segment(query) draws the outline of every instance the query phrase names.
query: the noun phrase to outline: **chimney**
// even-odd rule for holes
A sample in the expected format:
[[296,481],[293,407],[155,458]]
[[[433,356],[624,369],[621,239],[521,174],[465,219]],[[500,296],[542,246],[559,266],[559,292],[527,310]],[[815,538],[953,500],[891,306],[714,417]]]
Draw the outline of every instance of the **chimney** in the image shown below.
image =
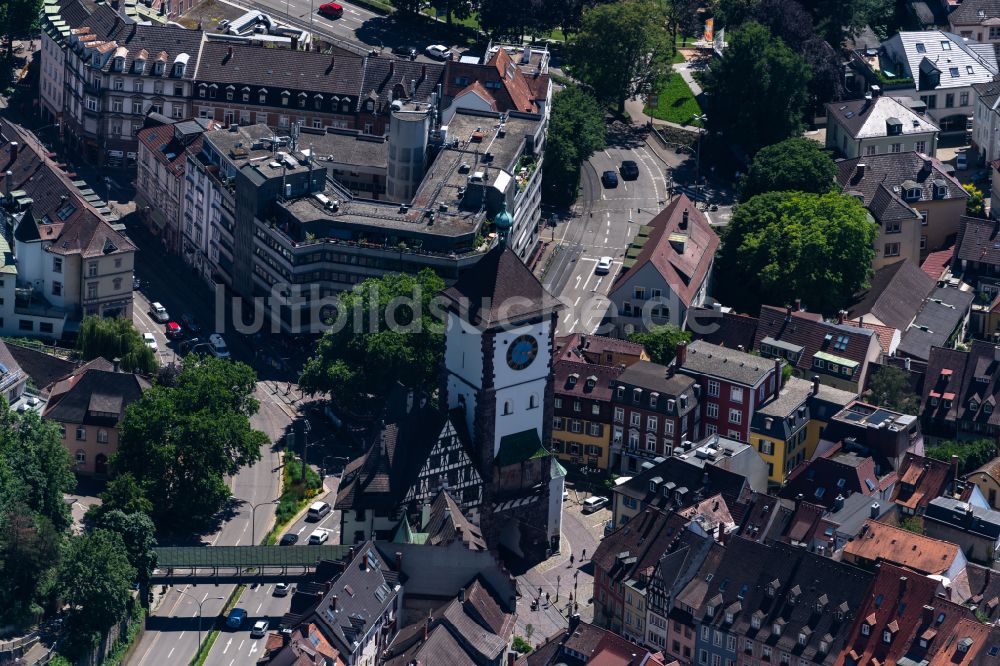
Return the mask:
[[338,599],[337,595],[332,595],[330,603],[330,610],[334,612],[338,611],[337,610],[337,607]]
[[812,392],[813,395],[818,395],[819,390],[820,386],[820,379],[818,375],[814,375],[812,378],[813,387]]
[[394,61],[390,61],[389,66],[388,77],[392,77],[394,73]]
[[907,589],[908,580],[906,576],[900,576],[899,580],[900,586],[900,596],[904,595]]
[[952,455],[951,459],[952,477],[952,482],[957,484],[959,472],[959,457],[956,455]]
[[688,229],[689,216],[689,212],[687,208],[684,208],[682,215],[682,219],[679,225],[679,229],[684,230]]
[[506,666],[513,666],[515,662],[517,655],[516,651],[508,651],[506,655]]
[[[929,605],[924,605],[922,608],[922,623],[928,624],[932,621],[934,612],[933,606]],[[986,571],[989,576],[989,570],[987,567]]]
[[466,597],[465,588],[464,587],[460,589],[459,596],[459,600],[461,603],[465,603],[466,599]]
[[570,618],[568,628],[570,632],[574,632],[579,625],[581,621],[580,615],[578,613],[574,613]]
[[801,298],[796,298],[794,302],[794,308],[796,312],[803,311]]
[[859,162],[856,166],[856,176],[859,178],[863,178],[865,174],[866,166],[863,162]]
[[873,98],[877,98],[881,95],[881,90],[880,86],[876,85],[872,85],[870,89],[871,89],[871,94]]
[[687,346],[687,342],[681,342],[677,345],[676,352],[675,365],[679,368],[683,366],[686,361]]
[[349,561],[353,561],[355,557],[356,553],[355,547],[351,546],[349,549]]
[[870,516],[873,520],[879,518],[880,506],[878,502],[873,502],[870,508]]
[[423,64],[421,68],[420,82],[422,82],[426,80],[427,74],[427,69],[426,64]]
[[431,617],[430,612],[425,621],[423,635],[423,640],[426,641],[428,640],[429,631],[430,629]]
[[232,46],[229,46],[227,50],[227,57],[226,55],[227,60],[231,59],[233,56],[234,51]]
[[402,553],[397,551],[395,554],[395,568],[397,572],[401,572],[402,564]]
[[11,141],[9,145],[10,145],[10,162],[14,162],[17,159],[19,150],[19,145],[17,141]]
[[775,390],[774,394],[776,398],[779,393],[782,386],[782,361],[776,358],[774,361],[775,383]]
[[118,356],[113,359],[113,370],[116,374],[117,373],[121,372],[121,360]]
[[845,319],[847,314],[847,311],[843,310],[839,310],[838,312],[837,319],[838,324],[844,324]]

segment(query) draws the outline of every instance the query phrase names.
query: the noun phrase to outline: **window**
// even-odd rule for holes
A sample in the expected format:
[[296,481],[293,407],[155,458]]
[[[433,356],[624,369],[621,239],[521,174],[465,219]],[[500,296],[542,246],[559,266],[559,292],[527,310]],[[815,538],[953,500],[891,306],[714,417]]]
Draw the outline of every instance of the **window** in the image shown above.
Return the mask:
[[941,45],[941,49],[944,50],[951,50],[951,42],[946,40],[942,40],[940,43]]
[[890,153],[900,153],[902,149],[902,144],[900,143],[893,143],[891,144],[890,145]]
[[260,91],[258,100],[260,104],[265,104],[267,100],[267,95],[266,91]]
[[897,243],[886,243],[884,247],[884,257],[895,257],[900,255],[900,243],[896,242]]
[[926,142],[922,140],[918,141],[915,141],[914,146],[914,150],[917,152],[924,153],[926,149]]
[[641,286],[634,286],[634,298],[637,300],[645,300],[646,298],[645,288]]
[[647,434],[645,442],[645,447],[647,451],[654,452],[656,451],[656,439],[655,435],[651,434]]
[[84,465],[86,462],[86,454],[82,449],[76,451],[75,456],[75,460],[76,464],[80,465]]
[[623,408],[616,407],[614,411],[614,423],[624,423],[624,412]]
[[707,394],[711,397],[718,397],[720,394],[720,385],[718,381],[713,380],[709,380],[708,383]]
[[952,78],[956,78],[959,77],[959,71],[960,71],[958,67],[950,67],[949,69],[949,73]]
[[751,624],[754,629],[759,629],[761,625],[761,620],[759,615],[756,614],[751,617]]
[[969,106],[969,92],[961,92],[959,98],[960,106]]
[[647,430],[657,431],[658,427],[658,418],[654,416],[647,416]]
[[86,441],[86,428],[81,426],[76,428],[76,441]]
[[101,429],[97,431],[97,442],[100,443],[105,444],[109,442],[108,433],[106,430]]
[[94,299],[98,298],[98,283],[89,283],[87,286],[87,299]]
[[731,401],[737,403],[743,403],[743,388],[734,386],[735,387],[731,387]]
[[561,417],[554,417],[553,422],[553,430],[564,430],[564,419]]
[[640,413],[636,412],[632,412],[630,415],[630,425],[634,427],[639,427],[640,425],[641,417]]
[[122,285],[122,278],[114,278],[113,283],[113,287],[114,291],[121,291]]
[[877,146],[873,145],[867,145],[865,151],[865,156],[873,156],[877,154]]
[[863,623],[861,627],[861,633],[866,636],[870,635],[871,626],[867,623]]
[[892,639],[892,632],[888,630],[884,630],[882,639],[884,643],[888,644],[891,643]]
[[142,115],[142,100],[133,100],[131,106],[132,114],[138,115]]
[[665,419],[665,431],[664,431],[666,435],[671,436],[674,434],[674,422],[669,419]]
[[729,422],[733,424],[741,424],[742,420],[742,412],[738,409],[732,407],[729,411]]
[[595,437],[601,436],[602,432],[602,424],[594,422],[589,423],[589,435]]
[[916,51],[919,53],[926,53],[926,48],[925,44],[921,42],[917,42],[915,45]]
[[124,81],[121,79],[115,79],[113,83],[113,89],[115,90],[119,90],[119,91],[124,89]]
[[557,408],[561,408],[562,406],[562,398],[560,397],[555,397],[554,400],[554,407]]
[[577,419],[572,419],[570,422],[570,428],[571,432],[576,433],[582,433],[583,429],[581,421]]
[[928,211],[924,210],[925,211],[919,211],[921,218],[921,226],[927,226],[928,224],[928,215],[929,215]]
[[62,283],[57,281],[52,283],[52,296],[62,296]]
[[885,223],[885,234],[901,233],[901,224],[899,220],[890,220]]
[[715,403],[706,403],[706,413],[707,417],[712,418],[718,418],[719,409],[719,405]]
[[592,404],[591,412],[592,410],[592,415],[600,415],[601,411],[601,409],[600,404],[596,402]]
[[93,98],[87,98],[86,103],[88,110],[95,112],[99,110],[99,106],[97,100]]
[[53,272],[58,273],[62,273],[63,261],[62,257],[53,257]]
[[761,439],[759,442],[759,449],[761,454],[768,455],[773,455],[774,451],[774,443],[767,440]]
[[529,409],[533,409],[538,407],[538,398],[536,394],[531,394],[529,397]]
[[953,108],[954,106],[955,97],[954,93],[946,93],[945,96],[945,105],[944,103],[945,108]]

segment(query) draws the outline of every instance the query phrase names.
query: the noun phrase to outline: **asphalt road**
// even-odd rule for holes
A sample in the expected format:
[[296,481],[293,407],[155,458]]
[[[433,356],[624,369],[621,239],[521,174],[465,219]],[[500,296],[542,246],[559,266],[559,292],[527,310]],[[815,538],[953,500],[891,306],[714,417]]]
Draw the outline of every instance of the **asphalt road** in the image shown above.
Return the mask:
[[[426,46],[439,42],[440,38],[426,23],[410,24],[401,24],[396,19],[375,13],[363,7],[346,2],[338,1],[344,8],[344,13],[340,18],[332,19],[319,15],[318,8],[327,0],[233,0],[235,4],[265,11],[278,20],[309,31],[318,36],[341,46],[338,42],[347,42],[365,50],[377,50],[385,57],[394,58],[390,50],[397,45],[413,46],[419,53],[417,60],[424,62],[436,62],[422,51]],[[451,49],[461,51],[456,45],[450,44]]]
[[[235,587],[231,585],[185,585],[169,589],[147,621],[147,629],[129,664],[142,666],[185,665],[195,656],[198,644],[198,605],[193,597],[202,602],[202,629],[207,632],[213,625],[216,617],[221,613],[224,603]],[[274,522],[274,506],[266,504],[258,507],[254,521],[250,505],[276,499],[279,491],[279,460],[277,452],[270,443],[262,448],[259,462],[240,471],[230,482],[233,497],[244,501],[223,523],[219,531],[204,538],[209,545],[250,545],[261,538]],[[260,411],[252,419],[253,426],[265,432],[272,442],[282,437],[291,419],[269,393],[259,386],[257,396],[261,403]],[[251,536],[252,525],[257,532]]]
[[[546,284],[567,306],[558,323],[557,336],[573,332],[598,333],[609,304],[606,296],[616,274],[620,270],[625,253],[639,226],[648,222],[667,204],[667,179],[664,162],[632,133],[627,133],[612,140],[608,148],[593,155],[584,166],[579,214],[563,226],[559,250],[546,275]],[[634,160],[639,166],[639,178],[627,181],[620,177],[617,188],[606,188],[601,182],[601,174],[609,170],[618,173],[622,160]],[[612,272],[603,276],[595,274],[596,263],[605,255],[613,258]]]
[[[218,666],[233,666],[237,664],[251,664],[261,657],[266,643],[266,634],[278,626],[279,619],[290,610],[291,592],[283,597],[274,596],[275,584],[271,583],[246,588],[237,606],[247,611],[247,618],[240,630],[222,629],[205,661],[205,665]],[[269,628],[263,637],[253,638],[250,634],[253,624],[260,620],[268,620]]]

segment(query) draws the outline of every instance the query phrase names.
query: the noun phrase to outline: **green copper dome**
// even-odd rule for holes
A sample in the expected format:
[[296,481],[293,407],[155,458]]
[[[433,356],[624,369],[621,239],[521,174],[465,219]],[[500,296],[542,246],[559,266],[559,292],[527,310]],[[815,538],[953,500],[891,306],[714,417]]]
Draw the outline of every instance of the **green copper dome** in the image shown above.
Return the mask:
[[503,199],[500,210],[494,218],[494,224],[499,235],[502,240],[506,239],[509,232],[513,224],[512,216],[507,212],[506,201]]

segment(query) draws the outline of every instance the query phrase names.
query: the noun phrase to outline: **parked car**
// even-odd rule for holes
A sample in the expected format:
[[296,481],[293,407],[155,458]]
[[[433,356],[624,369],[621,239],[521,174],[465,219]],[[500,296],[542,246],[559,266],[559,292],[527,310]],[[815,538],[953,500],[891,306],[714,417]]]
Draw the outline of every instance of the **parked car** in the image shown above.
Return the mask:
[[604,172],[603,173],[601,179],[603,185],[607,188],[616,188],[618,185],[618,175],[613,171],[609,170]]
[[143,341],[146,346],[154,351],[154,352],[158,350],[157,342],[155,337],[152,333],[146,332],[142,334]]
[[344,10],[340,4],[334,3],[327,3],[321,5],[319,9],[320,16],[321,15],[328,18],[338,18],[342,17]]
[[217,28],[220,31],[225,31],[229,26],[231,22],[227,18],[219,21]]
[[425,52],[432,58],[443,60],[450,60],[452,57],[452,52],[448,47],[438,44],[426,46]]
[[320,545],[326,542],[329,537],[329,531],[325,529],[317,529],[310,534],[308,542],[311,545]]
[[290,533],[282,536],[280,540],[279,545],[284,546],[291,546],[296,544],[298,540],[298,535],[294,533]]
[[209,343],[212,354],[218,358],[229,358],[230,354],[222,336],[217,333],[214,333],[209,336]]
[[246,620],[247,614],[246,610],[238,607],[232,609],[227,617],[226,626],[232,629],[239,629]]
[[287,596],[291,590],[291,586],[286,583],[277,583],[274,589],[273,594],[274,596],[281,597]]
[[332,510],[329,503],[322,501],[317,501],[310,504],[307,514],[307,520],[312,521],[318,521]]
[[180,325],[177,322],[171,321],[166,324],[165,329],[165,333],[168,338],[175,339],[181,339],[184,335],[183,331]]
[[593,496],[586,499],[582,504],[582,513],[592,513],[604,507],[608,504],[608,500],[606,497],[598,496]]
[[595,274],[602,275],[608,274],[611,270],[613,259],[611,256],[602,256],[598,261],[595,268]]
[[253,626],[250,633],[251,638],[261,638],[266,634],[269,624],[267,620],[258,620]]
[[195,316],[189,313],[184,313],[181,318],[181,323],[190,333],[198,333],[201,331],[201,327]]
[[619,170],[623,179],[628,180],[636,180],[639,175],[639,168],[636,162],[632,160],[624,160],[621,164]]
[[961,171],[966,170],[968,166],[967,159],[967,153],[963,152],[958,152],[956,158],[956,170]]
[[398,45],[392,49],[392,53],[398,56],[411,60],[415,60],[418,54],[418,50],[414,47],[410,45]]
[[154,321],[158,323],[165,323],[170,320],[170,316],[164,306],[158,302],[153,302],[150,307],[150,314]]

